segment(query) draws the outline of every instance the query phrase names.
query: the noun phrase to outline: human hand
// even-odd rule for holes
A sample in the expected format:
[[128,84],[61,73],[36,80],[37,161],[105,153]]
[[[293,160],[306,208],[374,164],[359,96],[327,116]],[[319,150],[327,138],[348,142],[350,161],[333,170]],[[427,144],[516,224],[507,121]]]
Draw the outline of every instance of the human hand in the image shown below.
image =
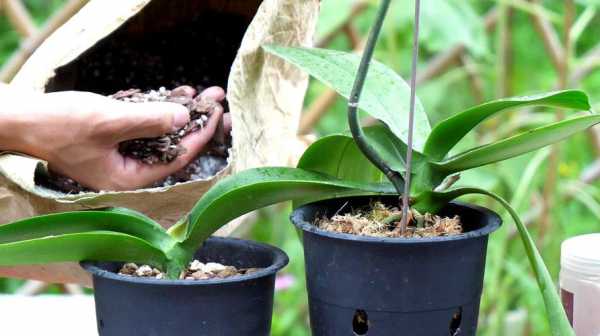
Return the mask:
[[[223,109],[219,109],[210,116],[204,128],[187,136],[180,143],[187,151],[169,164],[148,165],[119,153],[118,144],[123,141],[139,138],[157,137],[182,127],[188,122],[190,117],[186,108],[178,104],[170,103],[126,103],[91,93],[81,92],[58,92],[36,96],[22,101],[28,106],[18,113],[19,108],[13,100],[10,116],[18,115],[17,120],[10,121],[13,145],[0,142],[0,149],[17,151],[47,160],[52,171],[70,177],[85,186],[97,190],[132,190],[148,186],[180,170],[196,157],[211,140],[223,115]],[[226,95],[221,88],[211,87],[200,94],[221,102]],[[0,124],[7,114],[0,111]],[[225,118],[226,128],[230,126],[229,118]]]

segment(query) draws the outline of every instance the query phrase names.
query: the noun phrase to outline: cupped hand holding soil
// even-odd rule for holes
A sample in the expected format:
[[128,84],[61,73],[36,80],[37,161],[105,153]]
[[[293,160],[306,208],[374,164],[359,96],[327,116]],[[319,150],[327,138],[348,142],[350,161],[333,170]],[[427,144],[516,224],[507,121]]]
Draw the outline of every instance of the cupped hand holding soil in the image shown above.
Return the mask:
[[[154,138],[178,131],[190,122],[190,112],[185,106],[172,102],[153,102],[133,103],[121,101],[90,93],[80,92],[63,92],[44,94],[27,93],[11,89],[1,89],[0,95],[7,98],[0,109],[0,121],[6,131],[0,143],[0,150],[22,152],[48,161],[50,170],[69,177],[92,189],[122,191],[146,187],[180,170],[195,158],[211,140],[223,116],[223,108],[217,108],[210,114],[201,129],[187,134],[180,141],[179,146],[186,149],[167,163],[150,165],[121,152],[118,147],[121,142],[142,138]],[[221,88],[212,87],[203,91],[199,96],[220,103],[226,95]]]

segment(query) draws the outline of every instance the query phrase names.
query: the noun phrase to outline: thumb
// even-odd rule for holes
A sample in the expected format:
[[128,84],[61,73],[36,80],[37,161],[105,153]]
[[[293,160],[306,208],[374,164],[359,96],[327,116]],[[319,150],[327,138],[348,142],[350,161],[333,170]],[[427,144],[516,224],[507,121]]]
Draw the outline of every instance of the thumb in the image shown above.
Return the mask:
[[174,161],[168,164],[162,164],[148,165],[132,158],[124,157],[115,150],[110,157],[112,162],[116,168],[111,170],[111,177],[118,178],[118,181],[125,181],[125,183],[121,182],[115,184],[110,190],[129,190],[147,186],[153,183],[179,171],[196,158],[210,141],[214,134],[218,124],[222,116],[222,111],[217,111],[210,116],[208,121],[204,128],[185,137],[180,144],[188,150]]
[[120,142],[133,139],[142,138],[157,137],[169,133],[174,132],[186,125],[190,120],[189,110],[180,104],[164,102],[144,103],[135,103],[117,102],[116,112],[119,116],[117,121],[118,125],[114,139]]

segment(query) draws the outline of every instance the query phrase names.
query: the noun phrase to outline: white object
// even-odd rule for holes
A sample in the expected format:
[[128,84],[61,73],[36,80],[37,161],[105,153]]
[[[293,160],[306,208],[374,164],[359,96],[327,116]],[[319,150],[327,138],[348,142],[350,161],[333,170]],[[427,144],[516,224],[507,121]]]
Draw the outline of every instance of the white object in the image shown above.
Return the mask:
[[561,261],[560,284],[562,301],[577,336],[600,336],[600,233],[573,237],[563,242],[561,249]]
[[46,335],[77,336],[90,336],[97,335],[96,322],[93,295],[49,295],[33,296],[11,295],[0,295],[0,335],[21,335],[25,336]]
[[208,273],[213,273],[222,271],[226,269],[227,268],[223,265],[218,263],[210,262],[206,264],[205,264],[203,269],[202,270],[203,272]]

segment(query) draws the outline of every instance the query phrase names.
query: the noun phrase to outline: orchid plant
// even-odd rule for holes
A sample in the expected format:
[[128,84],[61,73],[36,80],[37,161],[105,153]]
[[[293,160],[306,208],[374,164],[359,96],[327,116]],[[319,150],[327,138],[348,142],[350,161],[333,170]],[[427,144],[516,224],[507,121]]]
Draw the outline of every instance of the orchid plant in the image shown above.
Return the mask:
[[[13,265],[86,260],[134,262],[147,264],[163,269],[170,278],[177,278],[206,239],[229,221],[255,209],[288,200],[301,204],[327,199],[364,195],[401,195],[404,190],[409,131],[405,122],[409,116],[410,89],[406,82],[387,66],[372,60],[373,50],[390,1],[384,0],[362,57],[354,54],[331,50],[267,45],[264,50],[293,64],[334,89],[349,100],[348,118],[351,132],[326,136],[315,142],[305,151],[296,168],[279,167],[251,169],[221,180],[202,197],[188,214],[167,231],[151,219],[131,210],[115,208],[45,215],[14,222],[0,227],[0,265]],[[506,208],[516,225],[545,303],[550,324],[555,335],[574,335],[563,309],[552,279],[530,234],[508,202],[490,191],[474,187],[452,187],[453,183],[460,172],[511,158],[555,143],[599,123],[600,115],[589,112],[458,153],[450,154],[460,140],[486,119],[508,110],[528,106],[543,106],[586,111],[591,109],[587,95],[580,91],[567,90],[495,100],[459,112],[431,127],[423,105],[416,99],[414,109],[414,131],[411,180],[408,197],[410,206],[421,212],[435,213],[451,201],[466,194],[479,194],[489,196]],[[359,125],[358,108],[382,122],[378,125],[364,128]]]

